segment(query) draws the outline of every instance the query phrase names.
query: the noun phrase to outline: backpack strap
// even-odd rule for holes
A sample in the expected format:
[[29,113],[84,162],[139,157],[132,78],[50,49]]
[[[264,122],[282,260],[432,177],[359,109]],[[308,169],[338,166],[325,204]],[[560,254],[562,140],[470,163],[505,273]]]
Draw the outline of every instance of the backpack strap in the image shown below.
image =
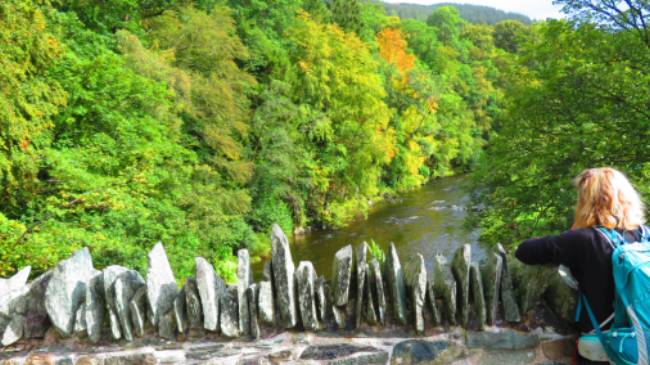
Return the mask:
[[579,296],[581,297],[580,301],[583,303],[589,318],[599,339],[600,339],[602,345],[609,359],[617,359],[620,357],[608,346],[608,342],[605,335],[601,329],[595,316],[587,300],[586,295],[585,297],[583,293]]
[[601,234],[603,234],[613,249],[615,249],[619,246],[627,242],[623,236],[618,231],[601,226],[598,226],[597,229]]
[[650,230],[646,225],[642,225],[640,226],[641,236],[641,242],[650,242]]

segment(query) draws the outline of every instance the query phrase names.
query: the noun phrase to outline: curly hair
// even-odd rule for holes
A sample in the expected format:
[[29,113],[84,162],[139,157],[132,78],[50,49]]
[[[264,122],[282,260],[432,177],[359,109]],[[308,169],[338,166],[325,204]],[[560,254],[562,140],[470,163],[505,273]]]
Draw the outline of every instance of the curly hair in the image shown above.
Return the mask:
[[645,223],[644,206],[639,195],[624,174],[615,169],[607,167],[586,169],[574,179],[578,194],[574,217],[574,228],[584,228],[596,226],[602,226],[612,229],[633,230],[638,228]]

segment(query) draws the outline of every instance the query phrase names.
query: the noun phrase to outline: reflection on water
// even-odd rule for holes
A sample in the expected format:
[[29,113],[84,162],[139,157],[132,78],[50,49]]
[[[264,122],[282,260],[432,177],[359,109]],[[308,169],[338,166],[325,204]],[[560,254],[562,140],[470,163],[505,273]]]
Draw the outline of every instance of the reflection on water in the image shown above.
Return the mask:
[[[469,195],[466,189],[466,180],[462,177],[452,177],[437,180],[415,191],[404,194],[392,202],[381,202],[374,207],[366,220],[359,220],[340,230],[322,230],[309,233],[302,237],[297,237],[293,240],[292,251],[296,265],[302,260],[312,261],[318,275],[330,276],[333,256],[337,250],[348,244],[355,245],[363,241],[373,240],[386,251],[390,242],[394,242],[403,263],[412,255],[419,252],[424,256],[428,269],[430,269],[434,255],[441,254],[450,259],[457,247],[465,243],[471,243],[474,259],[482,259],[484,252],[478,243],[478,230],[469,229],[463,225],[467,213],[466,208],[469,203]],[[256,273],[261,271],[263,263],[259,263],[253,266]]]

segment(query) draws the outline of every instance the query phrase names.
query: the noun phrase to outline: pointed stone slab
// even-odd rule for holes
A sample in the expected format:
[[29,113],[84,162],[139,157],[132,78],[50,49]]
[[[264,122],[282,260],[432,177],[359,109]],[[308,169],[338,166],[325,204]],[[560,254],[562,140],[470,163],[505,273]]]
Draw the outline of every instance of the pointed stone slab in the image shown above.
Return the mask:
[[35,279],[29,284],[29,290],[26,296],[26,303],[24,330],[23,336],[28,339],[45,337],[45,333],[50,326],[50,321],[46,311],[44,298],[46,290],[53,273],[52,271],[48,271]]
[[503,264],[502,257],[496,252],[492,252],[488,254],[484,263],[481,267],[481,274],[483,282],[483,287],[485,296],[486,308],[486,318],[487,324],[491,326],[495,324],[497,317],[499,301],[499,292],[501,285],[501,279],[503,268]]
[[145,286],[145,281],[137,271],[133,270],[129,270],[120,274],[113,283],[113,293],[115,300],[115,307],[120,324],[121,331],[125,340],[130,342],[133,341],[133,333],[130,303],[132,299],[138,290]]
[[385,324],[386,310],[387,303],[386,302],[385,290],[383,280],[381,269],[379,262],[373,257],[370,262],[370,275],[368,275],[369,285],[377,311],[377,317],[380,324]]
[[317,316],[315,290],[315,286],[316,274],[312,263],[308,261],[301,261],[295,273],[298,294],[299,310],[303,326],[305,330],[317,330],[319,327]]
[[29,291],[29,285],[24,284],[13,289],[5,293],[0,298],[0,316],[8,317],[12,317],[16,313],[24,313],[26,310],[27,295]]
[[458,313],[460,325],[464,326],[467,325],[469,314],[469,275],[471,260],[471,245],[465,244],[457,250],[452,261],[452,272],[456,281],[457,287],[457,296],[459,313]]
[[22,269],[9,278],[0,278],[0,298],[4,298],[11,292],[19,289],[26,285],[31,271],[31,266],[27,266]]
[[159,317],[158,326],[158,335],[162,338],[170,340],[174,340],[176,337],[177,329],[176,324],[177,324],[173,309],[169,311]]
[[264,281],[268,281],[272,282],[273,278],[272,268],[271,261],[268,261],[264,263],[262,275]]
[[260,338],[260,329],[258,319],[258,312],[257,308],[259,288],[259,284],[253,283],[247,288],[246,293],[246,299],[248,303],[248,307],[249,313],[248,312],[249,322],[249,329],[247,333],[249,334],[251,338],[256,339]]
[[388,288],[390,295],[392,308],[395,318],[401,325],[407,325],[406,290],[403,272],[395,245],[391,242],[386,261],[386,275]]
[[444,317],[441,312],[441,319],[444,318],[449,325],[456,325],[457,302],[456,298],[457,292],[456,282],[451,273],[445,257],[437,254],[434,261],[434,292],[436,297],[442,299],[443,308]]
[[203,328],[203,316],[201,306],[201,301],[200,299],[196,281],[194,278],[187,278],[185,282],[184,288],[185,292],[185,304],[187,315],[188,321],[188,325],[190,329],[199,329]]
[[198,257],[195,259],[196,265],[196,282],[203,312],[203,325],[206,330],[213,331],[218,331],[219,315],[219,297],[222,293],[218,283],[217,276],[214,271],[213,266],[210,264],[202,257]]
[[475,320],[478,330],[483,330],[486,322],[486,311],[485,300],[480,270],[476,263],[472,263],[470,267],[470,288],[472,299],[472,306]]
[[525,314],[533,308],[541,298],[557,273],[557,269],[543,266],[539,266],[525,265],[514,259],[509,267],[513,282],[515,296],[518,300],[517,304],[520,312]]
[[259,318],[261,322],[270,325],[275,323],[275,316],[274,307],[273,292],[271,282],[267,281],[263,281],[259,283],[258,303],[257,307],[258,309]]
[[238,289],[236,285],[227,286],[226,294],[221,297],[220,308],[220,324],[221,334],[227,337],[232,338],[238,337],[240,335],[239,330],[239,321],[238,317],[239,313],[238,298]]
[[2,333],[2,337],[0,342],[2,346],[8,346],[14,344],[22,338],[24,334],[24,330],[25,318],[21,315],[15,314],[10,320],[7,324]]
[[332,286],[334,305],[339,306],[343,306],[347,304],[349,300],[353,263],[353,251],[351,245],[347,245],[336,252],[333,262],[332,273]]
[[78,337],[85,337],[87,334],[87,330],[85,318],[85,303],[82,303],[76,313],[74,323],[73,330],[73,334]]
[[503,268],[501,280],[501,289],[500,291],[502,303],[504,311],[504,318],[507,322],[516,323],[520,322],[521,318],[518,306],[515,298],[511,274],[508,265],[507,255],[504,247],[500,243],[497,246],[497,251],[502,258]]
[[108,315],[111,335],[114,340],[119,340],[122,336],[121,328],[116,308],[113,287],[115,281],[119,275],[130,270],[124,267],[116,265],[111,265],[102,270],[102,278],[104,293],[104,298]]
[[179,290],[162,243],[157,242],[147,256],[148,261],[147,280],[147,296],[152,323],[151,324],[156,326],[161,315],[172,309],[174,300],[178,294]]
[[431,314],[431,318],[432,324],[437,325],[441,323],[441,316],[436,297],[435,292],[435,286],[433,280],[427,280],[427,290],[425,302],[428,307]]
[[416,332],[420,333],[424,332],[424,314],[423,310],[425,302],[427,287],[427,274],[423,256],[419,253],[413,256],[412,256],[405,266],[405,281],[409,295],[411,306],[411,312],[413,315],[413,324]]
[[338,329],[346,329],[347,319],[346,307],[332,306],[332,315],[335,324]]
[[88,282],[85,295],[85,306],[84,319],[89,340],[93,343],[97,343],[101,336],[101,328],[105,312],[105,308],[103,284],[103,271],[95,270],[94,274]]
[[64,337],[68,337],[73,333],[74,319],[77,311],[84,299],[87,283],[94,274],[94,270],[91,257],[88,248],[84,248],[77,251],[69,258],[60,262],[53,271],[53,275],[48,284],[45,295],[45,304],[46,310],[54,328]]
[[368,252],[369,248],[367,242],[363,242],[356,247],[356,267],[355,271],[356,277],[356,290],[355,313],[355,328],[359,328],[361,324],[362,320],[364,305],[367,300],[366,292],[365,288],[367,284],[366,276],[367,260]]
[[375,306],[376,300],[373,293],[370,282],[370,278],[372,274],[370,267],[370,265],[365,265],[365,270],[366,274],[365,276],[366,284],[364,287],[365,294],[364,292],[364,311],[363,315],[365,319],[368,324],[373,325],[377,324],[377,311]]
[[325,322],[329,319],[328,312],[328,308],[330,304],[328,299],[329,293],[329,288],[324,276],[321,276],[316,279],[315,286],[316,308],[317,306],[318,319],[323,322]]
[[133,328],[133,334],[137,337],[143,337],[145,328],[146,314],[147,298],[146,300],[147,290],[145,286],[141,286],[135,293],[129,302],[129,306],[130,312]]
[[297,308],[297,303],[295,295],[295,290],[294,273],[295,269],[287,237],[276,223],[272,228],[272,262],[273,284],[275,299],[277,303],[278,317],[280,324],[285,328],[291,328],[295,327],[298,321]]
[[187,314],[186,307],[186,295],[185,288],[183,288],[174,300],[173,305],[173,312],[174,318],[176,322],[176,328],[179,334],[185,334],[189,330]]
[[244,249],[240,249],[237,253],[238,258],[237,279],[238,300],[239,320],[239,332],[243,335],[248,335],[250,330],[248,302],[246,295],[246,291],[252,282],[252,275],[250,263],[250,258],[248,250]]

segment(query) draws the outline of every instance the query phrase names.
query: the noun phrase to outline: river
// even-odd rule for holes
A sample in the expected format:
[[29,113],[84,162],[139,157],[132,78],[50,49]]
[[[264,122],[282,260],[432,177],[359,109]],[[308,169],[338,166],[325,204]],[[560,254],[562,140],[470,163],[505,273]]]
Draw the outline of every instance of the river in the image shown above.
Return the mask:
[[[431,269],[433,259],[436,254],[441,254],[450,259],[458,247],[466,243],[472,244],[473,259],[478,260],[484,257],[484,251],[478,242],[479,230],[468,228],[464,223],[470,198],[467,185],[467,178],[463,176],[438,179],[425,185],[418,189],[401,195],[390,201],[383,201],[373,206],[366,219],[360,219],[341,229],[331,230],[315,230],[292,240],[292,253],[295,264],[307,259],[313,263],[318,275],[324,274],[329,279],[332,268],[332,260],[336,251],[348,244],[355,246],[361,242],[373,240],[386,252],[391,241],[395,243],[400,259],[403,263],[416,253],[421,253],[425,259],[427,269]],[[254,266],[254,271],[259,274],[263,264],[259,263]]]

